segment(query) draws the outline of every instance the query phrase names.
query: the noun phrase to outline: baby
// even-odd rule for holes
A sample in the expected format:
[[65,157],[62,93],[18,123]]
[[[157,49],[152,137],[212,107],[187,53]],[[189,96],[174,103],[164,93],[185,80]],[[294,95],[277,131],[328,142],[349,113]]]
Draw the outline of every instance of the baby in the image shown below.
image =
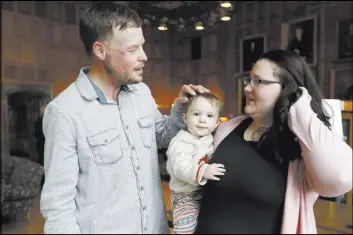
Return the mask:
[[219,116],[221,104],[217,97],[210,93],[203,93],[191,97],[185,107],[185,111],[182,116],[188,130],[180,130],[176,136],[171,141],[166,154],[168,155],[167,166],[167,170],[170,176],[170,182],[173,223],[173,234],[193,234],[196,228],[201,196],[200,186],[206,184],[207,180],[220,180],[217,176],[224,175],[225,170],[223,164],[206,164],[214,151],[212,133],[219,124]]

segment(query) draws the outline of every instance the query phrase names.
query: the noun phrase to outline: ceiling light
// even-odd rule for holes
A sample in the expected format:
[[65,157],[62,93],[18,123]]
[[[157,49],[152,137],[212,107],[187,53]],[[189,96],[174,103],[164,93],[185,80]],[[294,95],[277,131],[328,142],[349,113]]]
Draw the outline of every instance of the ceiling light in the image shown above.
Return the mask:
[[158,27],[158,30],[163,31],[169,30],[168,29],[168,28],[166,24],[165,23],[161,23]]
[[221,7],[225,8],[229,8],[233,5],[228,1],[222,1],[221,3]]
[[196,22],[195,25],[195,29],[198,30],[204,30],[204,27],[202,22],[200,21],[198,22]]
[[220,9],[220,14],[222,22],[223,21],[229,21],[231,18],[228,12],[229,11],[223,10],[225,9]]
[[230,16],[222,16],[221,19],[223,21],[229,21],[231,19]]

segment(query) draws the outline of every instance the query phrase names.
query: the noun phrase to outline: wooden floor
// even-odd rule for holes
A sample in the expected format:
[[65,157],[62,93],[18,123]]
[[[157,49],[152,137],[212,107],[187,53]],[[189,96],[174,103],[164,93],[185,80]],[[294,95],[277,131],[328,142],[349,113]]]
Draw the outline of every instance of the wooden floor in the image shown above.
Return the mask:
[[[348,207],[344,204],[337,203],[324,200],[318,200],[314,207],[318,231],[319,234],[352,234],[352,230],[344,226],[348,224],[352,224],[352,209],[348,211]],[[43,227],[44,221],[40,213],[39,208],[39,198],[34,200],[32,209],[27,215],[27,221],[22,220],[5,224],[2,224],[2,234],[43,234]],[[167,183],[163,183],[163,189],[164,193],[168,219],[170,219],[170,215],[168,212],[170,209],[170,205],[169,188]]]

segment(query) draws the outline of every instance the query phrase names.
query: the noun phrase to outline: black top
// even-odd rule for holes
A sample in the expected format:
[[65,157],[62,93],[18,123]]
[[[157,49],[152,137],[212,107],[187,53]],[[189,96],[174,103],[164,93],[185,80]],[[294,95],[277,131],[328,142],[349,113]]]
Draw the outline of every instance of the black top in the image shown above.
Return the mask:
[[35,123],[35,131],[36,145],[36,149],[38,153],[39,163],[44,166],[44,151],[45,139],[42,128],[43,122],[43,117],[40,117]]
[[279,234],[281,229],[286,183],[288,164],[274,164],[274,161],[267,157],[256,147],[256,143],[245,141],[243,137],[245,131],[253,120],[249,118],[245,120],[220,143],[209,163],[219,163],[224,164],[226,171],[225,175],[218,181],[208,181],[203,190],[203,197],[200,208],[196,233],[211,233],[215,234],[224,233],[238,233]]

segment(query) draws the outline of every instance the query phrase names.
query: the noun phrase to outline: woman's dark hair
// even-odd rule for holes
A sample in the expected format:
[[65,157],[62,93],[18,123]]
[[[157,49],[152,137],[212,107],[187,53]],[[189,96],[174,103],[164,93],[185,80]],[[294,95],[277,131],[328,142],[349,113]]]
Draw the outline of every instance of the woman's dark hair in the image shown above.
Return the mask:
[[307,89],[312,98],[310,106],[311,105],[312,110],[316,113],[318,118],[329,128],[331,128],[328,115],[322,104],[323,96],[309,67],[305,60],[294,52],[282,50],[272,50],[263,54],[258,60],[264,59],[273,63],[274,67],[274,76],[278,78],[282,84],[282,90],[276,103],[273,110],[273,123],[271,128],[266,133],[262,135],[259,141],[259,147],[268,148],[264,151],[279,160],[292,160],[300,158],[301,154],[301,150],[299,142],[288,126],[288,116],[291,105],[300,97],[301,93],[299,86],[304,87]]

